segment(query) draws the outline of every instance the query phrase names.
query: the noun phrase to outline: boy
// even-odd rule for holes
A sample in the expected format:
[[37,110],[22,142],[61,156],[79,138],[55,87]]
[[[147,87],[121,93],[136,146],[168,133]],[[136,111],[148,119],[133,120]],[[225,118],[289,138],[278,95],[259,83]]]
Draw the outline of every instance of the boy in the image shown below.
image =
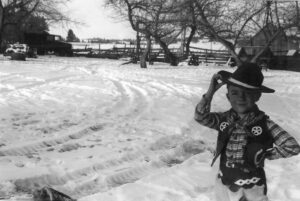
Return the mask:
[[[243,63],[233,74],[226,71],[221,71],[213,76],[208,90],[196,107],[195,114],[195,120],[205,126],[218,130],[218,135],[216,152],[212,164],[220,155],[220,164],[216,184],[216,201],[267,201],[267,191],[266,178],[264,170],[264,158],[271,159],[284,158],[296,155],[300,152],[300,147],[296,140],[274,122],[257,107],[256,103],[260,98],[262,93],[273,93],[274,90],[262,85],[264,77],[258,65],[251,63]],[[216,113],[210,112],[210,104],[215,92],[224,84],[227,84],[228,93],[226,94],[232,108],[228,111],[223,113]]]

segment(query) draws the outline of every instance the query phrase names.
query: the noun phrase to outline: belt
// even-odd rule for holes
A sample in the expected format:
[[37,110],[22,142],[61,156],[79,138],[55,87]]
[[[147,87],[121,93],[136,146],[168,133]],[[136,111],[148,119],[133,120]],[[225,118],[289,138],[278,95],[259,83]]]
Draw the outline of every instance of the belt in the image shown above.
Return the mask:
[[248,168],[243,165],[239,163],[229,162],[231,161],[226,161],[225,164],[226,167],[229,168],[236,168],[241,170],[246,173],[249,173],[250,172],[250,168]]
[[226,161],[225,166],[229,168],[236,168],[237,167],[237,163],[233,163],[233,162]]

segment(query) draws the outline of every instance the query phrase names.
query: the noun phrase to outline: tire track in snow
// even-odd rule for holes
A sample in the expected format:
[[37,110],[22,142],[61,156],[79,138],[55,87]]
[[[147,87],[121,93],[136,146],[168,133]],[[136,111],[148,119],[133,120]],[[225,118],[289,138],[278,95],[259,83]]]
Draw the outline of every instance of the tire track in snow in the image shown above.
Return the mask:
[[136,86],[137,84],[124,81],[111,80],[116,87],[118,91],[120,94],[119,100],[117,102],[113,107],[114,115],[115,115],[117,119],[119,118],[120,120],[116,120],[122,124],[123,124],[128,121],[133,122],[138,119],[151,108],[152,104],[152,101],[150,100],[149,93],[146,89],[139,86]]
[[[64,75],[66,76],[61,76],[49,79],[46,79],[42,81],[38,81],[34,80],[32,80],[36,82],[34,83],[21,86],[13,87],[12,89],[8,89],[5,91],[0,92],[4,94],[5,94],[16,91],[16,90],[29,89],[36,87],[47,85],[57,82],[66,80],[68,78],[75,78],[79,76],[77,75]],[[28,80],[27,82],[29,82]]]
[[[54,175],[42,175],[34,177],[30,177],[25,179],[19,179],[14,182],[17,188],[21,191],[25,192],[29,192],[37,188],[40,188],[46,185],[56,186],[59,188],[63,188],[64,185],[71,181],[76,182],[81,181],[77,183],[84,183],[84,185],[79,185],[81,188],[77,187],[77,193],[84,191],[80,189],[86,189],[89,185],[91,179],[93,183],[94,180],[101,176],[96,175],[103,175],[105,178],[105,170],[110,170],[107,172],[111,172],[114,168],[117,176],[122,172],[117,169],[122,168],[124,164],[128,163],[130,168],[131,162],[138,160],[142,160],[146,156],[151,155],[145,151],[141,150],[132,153],[128,153],[123,156],[119,158],[115,158],[99,163],[94,164],[90,166],[80,169],[78,169],[72,172],[67,172],[64,176]],[[105,182],[101,185],[109,186],[108,182]],[[93,190],[99,190],[95,186]],[[65,191],[71,191],[66,189]],[[108,177],[113,177],[112,175]],[[95,175],[97,176],[95,179]],[[74,193],[72,190],[72,194]],[[112,182],[109,183],[112,184]]]
[[80,183],[85,180],[90,180],[90,177],[96,177],[93,175],[98,175],[98,173],[104,170],[111,169],[120,166],[125,163],[131,162],[131,161],[135,160],[144,154],[144,153],[140,151],[133,153],[127,154],[122,157],[118,159],[113,159],[109,160],[99,163],[94,164],[90,166],[70,172],[68,172],[64,175],[63,176],[55,175],[42,175],[34,177],[32,177],[24,179],[19,179],[14,182],[18,188],[19,189],[23,191],[30,191],[36,188],[38,188],[42,187],[46,185],[57,186],[62,186],[68,182],[73,181],[81,181]]
[[43,150],[51,148],[49,147],[54,147],[58,145],[63,144],[70,141],[71,140],[79,139],[83,137],[99,131],[103,129],[104,129],[105,124],[96,124],[98,125],[93,125],[86,128],[78,132],[73,133],[66,135],[62,137],[58,137],[53,139],[49,139],[31,143],[28,145],[23,145],[11,147],[0,148],[0,157],[3,156],[22,156],[42,151]]
[[134,97],[133,99],[132,99],[135,105],[134,106],[131,110],[131,112],[126,116],[128,117],[132,120],[137,120],[147,112],[152,106],[152,101],[150,100],[149,93],[146,89],[139,86],[136,85],[138,84],[126,83],[126,87],[130,90]]
[[[169,149],[169,147],[157,148],[152,148],[158,145],[155,145],[146,149],[140,149],[134,152],[128,153],[120,157],[115,158],[67,173],[64,175],[41,175],[41,176],[15,180],[14,183],[19,192],[30,192],[37,188],[40,188],[46,185],[49,185],[61,190],[75,198],[98,192],[105,192],[111,189],[128,183],[132,183],[137,181],[152,174],[155,174],[165,168],[169,168],[182,163],[191,157],[206,150],[205,144],[201,144],[197,150],[190,150],[189,146],[184,144],[187,142],[181,142],[174,148]],[[70,187],[70,183],[76,184],[75,187]],[[159,140],[153,144],[160,144],[160,140]]]
[[133,99],[131,91],[130,91],[122,84],[120,84],[120,81],[115,80],[111,79],[111,81],[115,87],[116,87],[118,92],[120,93],[120,97],[119,98],[116,102],[112,109],[114,111],[114,115],[120,115],[120,116],[129,112],[127,106],[131,105],[133,102],[132,98]]
[[188,96],[187,98],[187,94],[189,94],[192,96],[197,95],[196,90],[194,91],[188,90],[188,87],[184,87],[187,85],[178,83],[173,83],[158,81],[151,81],[153,82],[149,82],[149,86],[153,89],[155,89],[160,95],[162,97],[167,96],[165,95],[173,96],[187,100],[191,100],[190,99]]
[[[89,187],[94,185],[95,191],[89,189],[91,193],[100,192],[105,192],[111,189],[128,183],[132,183],[140,180],[145,177],[152,175],[161,173],[163,169],[169,168],[182,163],[187,160],[191,157],[206,150],[206,147],[202,145],[196,150],[191,150],[187,144],[186,146],[184,141],[183,143],[180,143],[178,147],[169,149],[164,149],[157,152],[156,153],[153,149],[151,154],[155,155],[154,159],[145,164],[138,164],[131,168],[112,174],[111,174],[104,178],[99,179],[100,182],[96,182],[98,178],[92,181],[87,184]],[[79,197],[84,196],[86,192],[81,188],[86,189],[85,185],[76,187],[76,193]],[[151,152],[149,149],[146,153],[145,151],[142,156],[150,156]],[[69,193],[74,193],[73,191]]]
[[[46,185],[50,185],[58,189],[65,189],[62,192],[79,197],[79,196],[93,193],[101,191],[107,191],[113,188],[129,183],[135,182],[151,174],[162,171],[162,169],[171,167],[183,162],[192,154],[186,155],[182,153],[180,149],[167,148],[162,150],[153,150],[144,148],[132,153],[128,153],[123,156],[118,156],[106,161],[80,169],[74,167],[75,171],[68,171],[63,175],[49,174],[26,178],[28,179],[20,179],[13,181],[16,185],[19,191],[30,191],[36,188],[42,187]],[[125,127],[132,127],[142,119],[153,107],[154,103],[159,102],[160,98],[166,97],[166,93],[170,93],[170,97],[177,97],[182,98],[182,88],[170,83],[159,82],[156,84],[137,80],[124,80],[123,78],[117,79],[113,78],[107,78],[113,83],[120,95],[118,96],[116,101],[113,101],[113,106],[109,106],[108,115],[111,115],[109,119],[113,121],[110,128],[113,132],[108,134],[115,134],[119,132],[124,136],[123,132]],[[54,146],[58,145],[56,141],[52,141],[42,144],[41,147],[32,148],[32,150],[20,149],[19,154],[18,151],[7,153],[12,155],[28,153],[34,151],[41,151],[41,149],[47,149],[49,145]],[[63,143],[73,140],[69,137],[66,139],[62,138]],[[81,138],[92,133],[88,132],[77,137]]]

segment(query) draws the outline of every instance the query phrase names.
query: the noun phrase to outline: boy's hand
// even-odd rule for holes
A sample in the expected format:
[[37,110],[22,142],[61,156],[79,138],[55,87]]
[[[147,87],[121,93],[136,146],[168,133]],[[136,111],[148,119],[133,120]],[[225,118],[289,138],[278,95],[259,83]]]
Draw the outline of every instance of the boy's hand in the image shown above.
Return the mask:
[[212,97],[217,90],[225,84],[225,83],[221,81],[221,75],[217,74],[214,74],[211,79],[210,85],[208,90],[206,94],[207,99],[208,98],[212,98]]

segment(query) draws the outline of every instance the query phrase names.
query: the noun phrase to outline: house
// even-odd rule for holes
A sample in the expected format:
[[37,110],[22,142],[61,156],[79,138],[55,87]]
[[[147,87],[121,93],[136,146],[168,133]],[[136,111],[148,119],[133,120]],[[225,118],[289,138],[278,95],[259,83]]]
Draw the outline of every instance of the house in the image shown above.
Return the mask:
[[238,41],[238,47],[243,48],[250,59],[254,56],[259,52],[265,48],[271,38],[275,37],[270,45],[263,53],[258,59],[258,63],[267,63],[269,68],[282,69],[286,69],[288,63],[286,62],[288,50],[292,50],[299,51],[299,41],[294,39],[286,34],[283,30],[279,30],[276,26],[272,24],[268,24],[260,30],[253,36],[247,39],[242,40]]
[[[290,40],[289,38],[284,31],[281,28],[270,46],[271,51],[276,55],[277,51],[279,53],[283,51],[287,51],[290,49],[299,49],[299,43],[298,41]],[[250,46],[265,46],[272,37],[278,32],[278,28],[274,25],[273,24],[269,24],[264,27],[258,32],[250,39]]]

